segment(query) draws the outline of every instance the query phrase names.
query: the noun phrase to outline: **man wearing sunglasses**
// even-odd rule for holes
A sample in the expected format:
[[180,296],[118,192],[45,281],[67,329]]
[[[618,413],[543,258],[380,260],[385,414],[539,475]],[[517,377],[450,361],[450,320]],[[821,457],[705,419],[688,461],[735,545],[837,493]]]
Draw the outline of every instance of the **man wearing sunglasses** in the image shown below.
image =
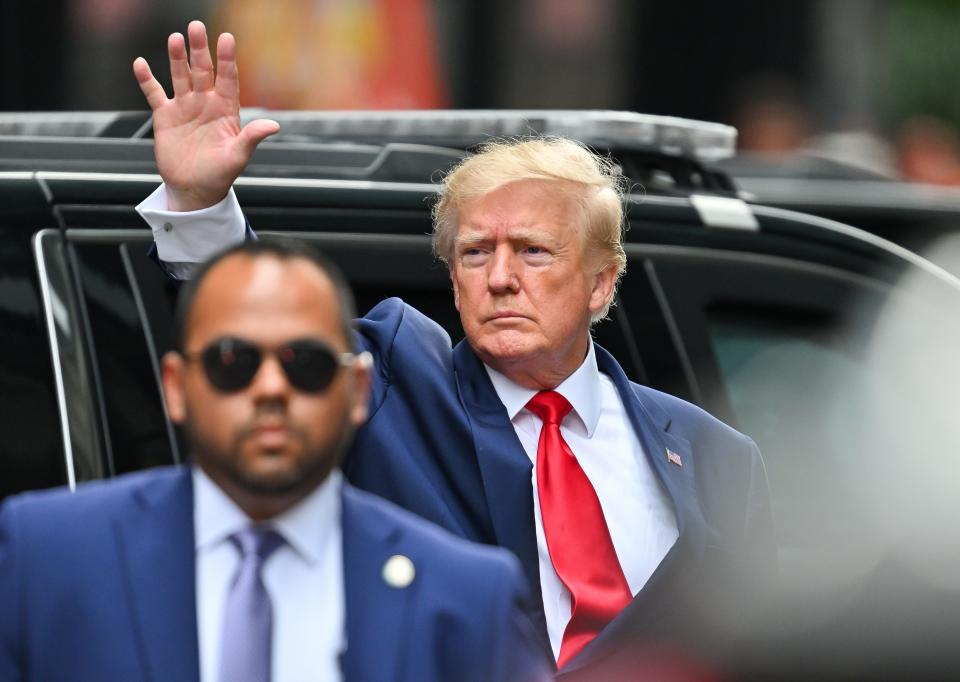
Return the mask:
[[302,244],[254,242],[234,247],[207,264],[181,292],[178,310],[180,348],[163,359],[163,380],[168,413],[184,429],[193,466],[156,469],[66,491],[40,492],[9,499],[0,513],[0,679],[25,682],[75,680],[213,682],[253,682],[313,680],[501,681],[544,680],[547,667],[520,607],[522,576],[514,558],[507,551],[470,544],[343,482],[336,464],[367,415],[369,372],[365,355],[354,352],[351,328],[352,302],[341,277],[319,254]]
[[[468,539],[507,547],[520,559],[529,582],[541,590],[534,624],[562,674],[611,679],[657,656],[659,642],[700,645],[732,628],[745,604],[740,595],[758,590],[776,570],[765,470],[755,443],[690,404],[630,382],[615,359],[591,341],[590,326],[606,315],[627,260],[622,247],[622,181],[612,164],[567,139],[535,139],[487,146],[447,175],[434,214],[434,251],[449,267],[454,299],[467,339],[453,348],[439,326],[397,299],[386,300],[358,322],[358,343],[374,357],[370,419],[344,460],[344,472],[354,484],[382,495]],[[279,130],[275,122],[260,119],[240,128],[234,39],[227,33],[218,40],[216,76],[202,23],[189,25],[190,55],[182,35],[171,35],[168,45],[174,97],[168,98],[142,58],[133,69],[154,114],[155,154],[165,184],[138,208],[154,232],[159,257],[172,276],[185,279],[207,248],[252,236],[230,187],[261,140]]]

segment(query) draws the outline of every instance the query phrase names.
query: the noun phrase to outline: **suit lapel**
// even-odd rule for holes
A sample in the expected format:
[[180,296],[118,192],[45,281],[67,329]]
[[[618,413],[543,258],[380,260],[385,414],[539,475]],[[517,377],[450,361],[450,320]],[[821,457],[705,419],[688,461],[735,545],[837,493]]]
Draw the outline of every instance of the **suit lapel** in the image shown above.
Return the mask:
[[170,471],[162,471],[131,490],[132,503],[115,522],[121,561],[125,571],[125,583],[145,670],[145,679],[161,682],[168,680],[198,681],[199,663],[197,639],[192,477],[189,468],[184,467]]
[[572,661],[564,669],[564,673],[571,673],[604,658],[613,650],[625,645],[636,646],[637,638],[659,633],[667,635],[671,627],[684,627],[682,623],[674,625],[685,601],[684,595],[694,593],[690,588],[701,565],[708,532],[700,504],[696,481],[696,462],[689,444],[683,437],[670,431],[671,418],[655,401],[639,396],[615,359],[601,347],[595,346],[599,370],[612,380],[620,396],[648,463],[666,490],[674,508],[679,532],[679,538],[648,581],[626,609],[613,621]]
[[466,342],[461,342],[454,349],[454,365],[460,398],[470,425],[488,507],[498,545],[511,550],[520,560],[528,583],[538,606],[531,615],[543,639],[547,637],[540,588],[539,561],[534,521],[533,492],[531,479],[533,466],[517,437],[513,426],[481,362],[474,354]]
[[353,489],[344,483],[342,498],[343,550],[346,618],[347,648],[340,661],[346,682],[374,680],[386,678],[396,679],[403,668],[404,634],[402,630],[409,604],[410,589],[389,586],[383,576],[384,565],[395,552],[399,532],[398,528],[363,504]]

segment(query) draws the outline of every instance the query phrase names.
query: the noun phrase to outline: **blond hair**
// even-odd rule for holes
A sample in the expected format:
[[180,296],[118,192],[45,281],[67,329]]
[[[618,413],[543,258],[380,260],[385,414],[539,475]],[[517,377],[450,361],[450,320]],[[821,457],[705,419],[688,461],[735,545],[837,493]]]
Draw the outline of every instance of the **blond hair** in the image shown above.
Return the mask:
[[439,200],[433,207],[433,250],[435,256],[449,265],[458,227],[458,211],[466,200],[488,194],[510,183],[525,180],[557,181],[576,186],[585,212],[585,229],[582,234],[584,253],[599,256],[602,264],[598,272],[609,266],[616,267],[615,284],[603,309],[593,316],[593,322],[606,317],[615,295],[616,285],[626,268],[626,258],[622,244],[624,225],[623,197],[625,192],[625,181],[616,165],[608,158],[595,154],[579,142],[559,137],[545,136],[515,140],[499,140],[484,144],[477,153],[466,158],[448,173],[442,183]]

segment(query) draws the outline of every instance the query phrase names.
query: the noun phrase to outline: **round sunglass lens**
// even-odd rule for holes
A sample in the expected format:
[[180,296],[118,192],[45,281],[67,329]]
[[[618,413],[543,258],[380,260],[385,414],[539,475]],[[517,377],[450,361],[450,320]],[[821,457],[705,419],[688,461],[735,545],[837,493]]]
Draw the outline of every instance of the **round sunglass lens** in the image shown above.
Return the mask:
[[203,354],[203,364],[210,383],[216,388],[223,391],[235,391],[245,388],[253,378],[256,373],[261,361],[259,349],[251,345],[234,339],[224,339],[208,347]]
[[336,356],[332,350],[323,345],[311,342],[294,342],[277,353],[291,384],[299,390],[307,392],[315,392],[322,391],[330,385],[334,377],[338,367]]

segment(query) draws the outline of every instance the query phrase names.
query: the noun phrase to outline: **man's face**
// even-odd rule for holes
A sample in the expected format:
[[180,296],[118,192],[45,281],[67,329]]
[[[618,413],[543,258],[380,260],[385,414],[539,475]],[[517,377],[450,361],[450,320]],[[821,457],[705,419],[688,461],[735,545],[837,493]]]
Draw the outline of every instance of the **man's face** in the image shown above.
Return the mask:
[[524,180],[511,183],[488,194],[465,202],[458,213],[458,230],[450,265],[455,301],[469,343],[483,361],[521,385],[536,389],[555,387],[582,363],[586,352],[591,315],[603,308],[614,282],[615,267],[604,267],[583,250],[586,217],[577,186],[559,181]]
[[[281,259],[267,255],[252,257],[240,254],[226,258],[211,270],[197,292],[188,324],[185,345],[187,359],[173,352],[164,358],[164,382],[169,416],[184,427],[197,464],[249,514],[250,506],[267,508],[267,515],[298,501],[323,481],[338,461],[353,432],[366,418],[367,374],[360,362],[338,370],[330,386],[319,392],[304,392],[292,386],[274,350],[299,339],[324,342],[338,354],[348,350],[339,319],[340,312],[334,286],[327,276],[305,258]],[[241,339],[260,349],[262,361],[248,386],[234,391],[219,390],[211,384],[199,354],[211,344],[226,337]]]

